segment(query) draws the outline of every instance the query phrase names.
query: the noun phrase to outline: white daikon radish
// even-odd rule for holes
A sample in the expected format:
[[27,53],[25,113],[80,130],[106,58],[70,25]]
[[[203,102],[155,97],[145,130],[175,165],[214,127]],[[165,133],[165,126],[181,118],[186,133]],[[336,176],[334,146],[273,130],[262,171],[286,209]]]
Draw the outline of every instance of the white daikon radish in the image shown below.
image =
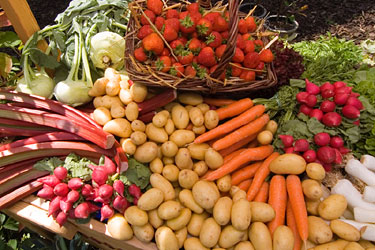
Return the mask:
[[360,230],[362,239],[371,241],[375,241],[375,225],[367,223],[363,223],[351,220],[339,219],[340,220],[353,226]]
[[375,157],[370,155],[362,155],[360,160],[363,165],[367,168],[371,170],[375,171]]
[[354,209],[353,209],[355,221],[369,223],[375,223],[375,210],[373,209],[371,210],[363,208],[358,207],[354,207]]
[[345,167],[345,171],[349,174],[361,180],[368,185],[373,186],[375,186],[375,173],[366,168],[359,160],[355,159],[350,159],[347,163]]
[[375,202],[375,186],[366,186],[363,193],[363,197],[365,201],[370,202]]

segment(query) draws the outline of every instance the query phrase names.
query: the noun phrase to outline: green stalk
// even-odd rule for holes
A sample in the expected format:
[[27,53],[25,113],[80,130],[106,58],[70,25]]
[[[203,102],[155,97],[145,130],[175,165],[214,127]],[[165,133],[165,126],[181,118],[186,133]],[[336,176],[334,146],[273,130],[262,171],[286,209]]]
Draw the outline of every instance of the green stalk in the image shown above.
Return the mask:
[[78,56],[79,57],[78,51],[79,49],[78,36],[79,35],[75,34],[75,52],[71,69],[67,78],[68,81],[70,81],[72,80],[74,75],[77,70],[77,65],[79,60]]

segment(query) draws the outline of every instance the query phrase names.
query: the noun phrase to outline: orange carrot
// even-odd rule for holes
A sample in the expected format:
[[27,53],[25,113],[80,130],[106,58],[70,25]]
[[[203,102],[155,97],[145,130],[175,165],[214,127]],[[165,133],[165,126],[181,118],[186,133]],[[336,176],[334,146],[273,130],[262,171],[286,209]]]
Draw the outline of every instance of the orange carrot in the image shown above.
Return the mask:
[[248,179],[243,181],[237,185],[238,187],[246,192],[247,192],[247,191],[251,184],[252,180],[253,179]]
[[230,99],[218,99],[205,97],[203,100],[204,103],[214,106],[224,106],[229,105],[237,101]]
[[259,191],[256,196],[255,195],[254,201],[260,202],[264,202],[266,203],[268,199],[269,190],[269,186],[268,182],[263,182],[263,183]]
[[236,143],[231,146],[226,148],[219,151],[220,154],[224,157],[241,148],[252,141],[256,138],[256,135],[252,135],[244,138],[240,141]]
[[262,164],[257,171],[254,176],[252,184],[247,193],[247,200],[252,201],[258,192],[267,176],[269,175],[270,171],[269,166],[272,161],[277,157],[279,156],[279,152],[274,152],[268,156],[267,159],[262,162]]
[[251,99],[249,98],[246,98],[239,100],[227,106],[222,107],[216,110],[217,113],[219,117],[219,120],[222,120],[229,117],[233,117],[247,110],[253,106],[253,103]]
[[201,179],[205,179],[209,174],[213,172],[213,170],[209,170],[211,169],[207,170],[207,171],[204,175],[199,178]]
[[261,166],[262,162],[256,162],[252,164],[251,164],[236,171],[232,173],[232,177],[231,175],[232,181],[232,185],[234,186],[245,180],[253,177],[260,166]]
[[256,134],[266,125],[269,120],[269,115],[267,114],[263,114],[262,116],[242,127],[234,131],[223,138],[215,142],[212,147],[216,150],[218,151],[225,148],[229,147],[239,141],[245,137]]
[[280,175],[274,175],[271,180],[270,182],[269,193],[269,197],[268,204],[269,204],[273,207],[275,212],[275,216],[273,220],[268,223],[268,227],[272,236],[277,227],[281,225],[284,225],[285,221],[285,215],[287,203],[287,198],[286,181],[284,176]]
[[246,148],[241,148],[243,149],[240,149],[236,151],[235,151],[228,155],[224,157],[224,164],[228,162],[233,159],[233,158],[237,156],[246,150]]
[[214,171],[208,175],[205,179],[208,180],[212,181],[220,178],[227,174],[229,174],[234,171],[236,170],[244,164],[245,164],[252,161],[259,161],[264,159],[270,155],[271,155],[273,151],[273,147],[270,145],[264,145],[266,146],[262,146],[255,148],[251,148],[247,149],[237,156],[228,162],[224,164],[219,168]]
[[297,175],[289,175],[286,180],[287,190],[291,205],[293,213],[294,214],[297,225],[298,231],[301,238],[305,243],[308,237],[308,220],[306,206],[302,189],[302,187],[300,179]]
[[[249,148],[257,147],[258,145],[258,141],[256,140],[254,140],[250,142],[247,146]],[[257,135],[258,134],[254,135],[257,136]]]
[[287,222],[287,226],[292,230],[294,237],[294,246],[293,250],[300,250],[301,248],[302,242],[298,231],[297,224],[291,205],[290,199],[288,199],[287,206],[286,218]]
[[[197,137],[194,141],[196,143],[202,143],[216,138],[222,135],[228,134],[230,132],[254,120],[260,116],[265,112],[265,106],[263,105],[256,105],[238,116],[220,125]],[[245,137],[241,138],[242,139]]]

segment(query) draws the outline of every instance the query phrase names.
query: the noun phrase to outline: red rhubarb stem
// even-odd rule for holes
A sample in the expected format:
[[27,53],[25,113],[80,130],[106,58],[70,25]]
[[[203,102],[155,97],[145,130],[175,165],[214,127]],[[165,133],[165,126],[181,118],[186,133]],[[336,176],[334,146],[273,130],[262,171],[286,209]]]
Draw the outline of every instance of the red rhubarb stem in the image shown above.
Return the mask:
[[1,197],[0,198],[0,210],[1,210],[9,206],[22,199],[35,192],[42,188],[43,184],[37,181],[32,181],[32,182],[20,187],[5,195]]
[[157,112],[155,111],[150,111],[150,112],[143,114],[142,114],[137,118],[140,120],[144,122],[144,123],[148,123],[152,121],[153,117],[155,116]]
[[0,174],[2,174],[4,172],[10,171],[10,170],[18,168],[24,166],[28,164],[34,164],[38,161],[44,159],[44,157],[38,157],[36,158],[30,159],[23,161],[12,164],[2,167],[0,167]]
[[144,114],[157,109],[157,108],[162,107],[169,103],[173,101],[177,98],[177,91],[172,89],[169,89],[147,100],[140,103],[138,103],[138,106],[140,114]]

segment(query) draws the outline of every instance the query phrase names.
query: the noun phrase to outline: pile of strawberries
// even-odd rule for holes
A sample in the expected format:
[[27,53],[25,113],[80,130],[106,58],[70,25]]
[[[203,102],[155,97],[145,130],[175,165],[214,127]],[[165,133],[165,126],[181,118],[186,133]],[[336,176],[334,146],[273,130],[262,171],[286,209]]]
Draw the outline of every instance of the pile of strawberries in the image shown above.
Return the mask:
[[[140,17],[141,27],[138,32],[137,37],[142,41],[139,47],[135,49],[134,54],[135,58],[140,62],[145,62],[151,64],[154,70],[160,71],[180,77],[192,77],[204,78],[206,74],[214,72],[226,48],[229,35],[229,14],[227,11],[221,12],[203,12],[197,3],[193,3],[187,6],[185,11],[180,12],[175,9],[169,9],[163,12],[163,4],[161,0],[147,0],[147,8]],[[245,19],[239,19],[237,40],[235,54],[232,59],[232,63],[228,69],[220,77],[221,80],[231,77],[238,77],[246,81],[250,81],[255,80],[257,74],[261,75],[266,63],[271,63],[274,57],[272,53],[269,49],[264,49],[263,41],[251,35],[257,30],[257,25],[254,17],[250,16]],[[171,51],[160,36],[155,31],[153,27],[157,29],[172,49],[177,60],[171,55]]]

